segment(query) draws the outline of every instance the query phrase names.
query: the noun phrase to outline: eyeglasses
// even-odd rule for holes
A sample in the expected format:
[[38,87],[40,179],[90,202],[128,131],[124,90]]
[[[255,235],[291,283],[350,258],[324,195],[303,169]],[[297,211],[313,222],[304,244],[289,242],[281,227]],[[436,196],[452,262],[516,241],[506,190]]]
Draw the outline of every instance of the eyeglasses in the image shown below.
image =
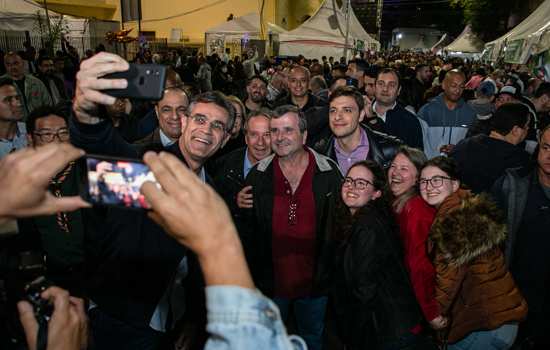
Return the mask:
[[42,142],[47,143],[53,142],[56,137],[59,141],[63,142],[68,141],[70,137],[69,130],[65,128],[57,130],[57,132],[35,132],[34,135],[38,137]]
[[350,177],[346,177],[343,181],[343,186],[346,187],[352,187],[352,185],[355,189],[363,191],[364,190],[368,187],[368,185],[374,186],[373,183],[365,179],[359,178],[354,179]]
[[434,176],[431,178],[420,178],[418,182],[421,189],[426,189],[429,182],[431,186],[433,187],[431,188],[440,188],[443,184],[445,179],[446,180],[453,180],[452,178],[443,176]]
[[208,122],[208,117],[204,115],[200,114],[196,114],[191,116],[190,117],[196,125],[204,125],[208,123],[210,124],[210,129],[211,127],[213,131],[224,133],[227,131],[226,126],[226,124],[220,121],[216,120],[212,121],[213,122]]

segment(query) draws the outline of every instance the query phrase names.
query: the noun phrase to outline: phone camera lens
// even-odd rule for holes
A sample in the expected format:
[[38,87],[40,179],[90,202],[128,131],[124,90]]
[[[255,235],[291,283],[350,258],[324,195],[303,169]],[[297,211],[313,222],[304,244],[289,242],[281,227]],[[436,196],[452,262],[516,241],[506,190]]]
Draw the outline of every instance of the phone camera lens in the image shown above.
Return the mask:
[[146,70],[146,74],[149,75],[151,74],[151,70]]

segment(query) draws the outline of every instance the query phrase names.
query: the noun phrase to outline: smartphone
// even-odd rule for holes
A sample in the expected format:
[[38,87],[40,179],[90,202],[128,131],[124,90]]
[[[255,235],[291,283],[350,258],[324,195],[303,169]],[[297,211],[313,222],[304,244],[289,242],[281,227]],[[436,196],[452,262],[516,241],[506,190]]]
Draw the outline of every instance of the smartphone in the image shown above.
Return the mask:
[[113,206],[121,208],[138,209],[150,209],[150,206],[140,192],[141,185],[147,181],[157,182],[149,167],[139,160],[133,159],[116,158],[112,157],[96,155],[89,155],[86,157],[87,173],[87,190],[86,197],[93,205],[108,206]]
[[164,91],[166,76],[166,66],[157,64],[130,64],[129,70],[122,72],[118,72],[105,75],[103,78],[108,79],[125,79],[128,81],[128,85],[126,89],[110,89],[103,91],[107,94],[114,97],[129,98],[145,100],[158,100],[162,99]]

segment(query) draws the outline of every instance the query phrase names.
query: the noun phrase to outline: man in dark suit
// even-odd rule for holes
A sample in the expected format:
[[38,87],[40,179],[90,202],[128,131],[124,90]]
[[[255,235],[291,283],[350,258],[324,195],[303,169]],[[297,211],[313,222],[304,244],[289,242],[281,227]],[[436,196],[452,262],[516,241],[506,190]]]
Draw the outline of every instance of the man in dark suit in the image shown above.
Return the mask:
[[244,130],[246,146],[235,150],[222,157],[215,160],[207,165],[207,169],[212,176],[217,187],[218,191],[230,209],[235,220],[238,215],[237,200],[247,208],[251,207],[252,200],[248,198],[248,193],[250,189],[244,188],[243,193],[238,193],[243,190],[245,179],[249,172],[256,163],[271,154],[271,138],[269,128],[269,122],[271,118],[271,113],[268,109],[263,109],[258,111],[254,111],[246,118],[243,126]]
[[181,134],[181,119],[184,115],[189,105],[189,98],[187,94],[182,88],[176,87],[169,87],[164,92],[163,98],[155,105],[154,111],[149,113],[155,113],[158,120],[158,127],[150,134],[136,143],[139,144],[144,145],[147,144],[161,144],[166,147],[176,142],[179,138]]
[[[94,346],[98,349],[160,349],[166,340],[166,335],[190,308],[200,303],[200,293],[185,305],[183,292],[188,295],[191,287],[202,287],[186,283],[189,268],[187,251],[173,239],[144,212],[111,208],[103,210],[95,221],[95,227],[88,227],[86,234],[87,263],[91,270],[88,290],[92,305],[90,317]],[[145,148],[127,143],[113,127],[111,121],[98,115],[98,106],[115,103],[115,98],[100,92],[104,89],[127,87],[127,82],[122,79],[109,80],[100,78],[100,74],[128,70],[128,62],[116,55],[102,52],[83,62],[78,74],[77,91],[73,104],[74,116],[70,124],[72,143],[90,153],[106,154],[111,156],[137,158]],[[181,133],[177,142],[167,147],[165,151],[174,154],[183,162],[203,181],[212,184],[203,166],[207,159],[213,155],[229,137],[234,121],[234,107],[221,93],[209,92],[198,96],[191,103],[185,114],[180,115]],[[172,115],[178,114],[178,110],[172,106]]]

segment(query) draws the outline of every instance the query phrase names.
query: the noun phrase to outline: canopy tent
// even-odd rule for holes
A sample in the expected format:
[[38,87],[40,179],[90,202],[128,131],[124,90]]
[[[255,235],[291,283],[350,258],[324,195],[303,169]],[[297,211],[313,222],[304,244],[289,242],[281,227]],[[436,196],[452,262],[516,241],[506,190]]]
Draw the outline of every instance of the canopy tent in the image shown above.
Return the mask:
[[[0,0],[0,31],[6,32],[7,36],[17,36],[26,31],[30,32],[31,38],[39,36],[37,29],[37,15],[45,19],[46,15],[43,7],[31,0]],[[90,19],[77,18],[70,16],[62,15],[50,10],[48,12],[51,21],[56,21],[62,16],[66,26],[66,38],[72,43],[78,43],[76,46],[82,55],[84,47],[93,48],[91,38],[103,38],[107,31],[115,31],[119,29],[119,23],[115,21],[105,21]],[[12,47],[9,49],[22,49],[22,47]],[[32,44],[37,45],[37,43]]]
[[470,25],[466,25],[466,26],[462,32],[451,44],[447,45],[444,49],[446,51],[451,55],[460,55],[464,54],[469,55],[480,54],[483,50],[484,44],[479,38],[472,30]]
[[[346,25],[346,16],[341,9],[339,9],[333,0],[325,0],[316,12],[307,20],[303,24],[291,31],[284,33],[279,36],[280,44],[280,55],[295,56],[302,55],[308,58],[316,58],[321,59],[322,56],[327,56],[339,57],[343,56],[347,26]],[[349,36],[348,47],[355,48],[359,50],[380,50],[380,43],[371,37],[364,29],[350,7],[349,28]],[[350,55],[352,50],[349,50]]]
[[453,42],[453,38],[446,33],[445,33],[438,42],[431,47],[430,51],[435,54],[439,53],[443,48]]
[[[261,32],[260,17],[258,13],[250,13],[246,15],[238,17],[230,21],[225,22],[215,27],[208,29],[205,33],[205,42],[208,55],[215,53],[222,54],[226,45],[232,45],[240,47],[243,40],[245,41],[254,40],[260,40]],[[268,22],[265,29],[265,33],[271,45],[275,41],[277,41],[278,34],[286,32],[284,28]]]
[[504,62],[513,63],[525,64],[531,55],[538,54],[547,50],[550,48],[550,0],[546,0],[524,20],[507,33],[497,39],[486,44],[483,57],[492,61],[496,61],[500,56],[504,56]]
[[[13,32],[22,31],[32,31],[38,14],[45,18],[45,12],[43,8],[32,1],[28,0],[0,0],[0,30]],[[59,16],[60,15],[52,11],[49,11],[49,15],[53,17]]]

